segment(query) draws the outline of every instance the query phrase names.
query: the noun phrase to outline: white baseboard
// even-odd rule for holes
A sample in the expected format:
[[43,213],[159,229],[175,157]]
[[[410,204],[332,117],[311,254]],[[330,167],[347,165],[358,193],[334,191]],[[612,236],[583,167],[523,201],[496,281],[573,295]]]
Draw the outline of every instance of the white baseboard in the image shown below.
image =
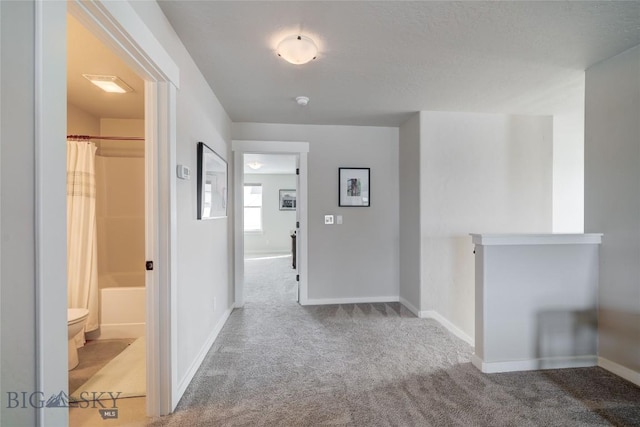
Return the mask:
[[484,373],[494,373],[538,370],[588,367],[597,366],[598,363],[597,356],[583,356],[563,357],[541,358],[522,360],[491,362],[485,362],[474,353],[471,360],[473,365]]
[[474,339],[459,328],[439,313],[433,310],[419,311],[418,317],[422,318],[426,318],[433,319],[437,321],[448,330],[455,335],[473,347],[475,344]]
[[180,400],[197,371],[224,325],[228,319],[234,307],[232,306],[226,310],[222,317],[218,322],[205,342],[200,351],[181,380],[179,382],[176,401]]
[[419,310],[404,298],[403,297],[399,297],[399,302],[415,315],[418,317],[420,317],[419,312],[420,314]]
[[611,361],[605,358],[599,357],[597,365],[604,369],[640,387],[640,372],[635,371],[619,364]]
[[308,299],[304,305],[324,305],[347,304],[370,303],[383,303],[398,302],[399,298],[396,296],[390,296],[386,297],[373,297],[351,298],[344,298],[322,299]]

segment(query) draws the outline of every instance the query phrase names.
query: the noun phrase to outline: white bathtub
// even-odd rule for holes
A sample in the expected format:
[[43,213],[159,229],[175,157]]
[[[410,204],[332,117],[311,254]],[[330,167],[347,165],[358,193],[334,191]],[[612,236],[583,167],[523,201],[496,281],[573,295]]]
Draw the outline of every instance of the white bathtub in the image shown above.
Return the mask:
[[144,286],[135,287],[127,286],[119,286],[117,287],[107,287],[101,289],[100,316],[100,334],[98,339],[138,338],[145,335],[146,307],[146,290]]

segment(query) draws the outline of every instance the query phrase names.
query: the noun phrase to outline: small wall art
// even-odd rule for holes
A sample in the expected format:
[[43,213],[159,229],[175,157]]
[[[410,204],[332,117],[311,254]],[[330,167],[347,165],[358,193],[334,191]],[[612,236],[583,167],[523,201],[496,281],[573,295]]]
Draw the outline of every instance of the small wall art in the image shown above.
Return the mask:
[[351,168],[341,167],[339,170],[339,206],[344,207],[370,207],[370,168]]
[[279,210],[286,211],[290,210],[295,211],[296,209],[296,189],[279,189]]

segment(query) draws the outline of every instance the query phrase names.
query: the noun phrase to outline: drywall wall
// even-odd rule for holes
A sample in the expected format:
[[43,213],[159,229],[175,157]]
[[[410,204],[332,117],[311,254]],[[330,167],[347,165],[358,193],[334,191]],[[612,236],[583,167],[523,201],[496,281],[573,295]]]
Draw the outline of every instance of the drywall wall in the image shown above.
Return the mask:
[[[215,335],[233,304],[231,259],[232,213],[229,209],[227,218],[201,221],[197,220],[196,157],[197,142],[202,140],[229,163],[229,187],[232,187],[232,164],[229,160],[230,120],[218,100],[166,19],[156,2],[129,2],[180,69],[180,88],[177,93],[176,152],[177,163],[190,167],[193,175],[192,180],[176,180],[177,214],[177,291],[177,348],[179,388],[183,391],[206,353]],[[233,206],[230,192],[228,206]]]
[[296,214],[295,210],[291,211],[279,210],[279,189],[296,189],[296,175],[270,174],[245,174],[245,184],[262,184],[262,222],[263,230],[259,232],[246,232],[244,240],[246,254],[266,254],[291,253],[291,231],[295,230]]
[[617,56],[602,62],[588,69],[586,73],[585,146],[585,231],[604,233],[601,254],[599,304],[599,356],[606,361],[604,366],[640,385],[640,162],[640,45]]
[[100,119],[80,108],[72,104],[67,103],[67,134],[80,135],[98,135],[100,131]]
[[473,247],[468,233],[503,233],[551,232],[552,222],[552,119],[547,116],[514,116],[491,114],[420,112],[421,201],[422,267],[421,310],[437,312],[470,337],[474,336],[474,266]]
[[[34,90],[34,60],[33,49],[24,51],[29,46],[34,46],[34,5],[30,2],[0,2],[0,55],[1,128],[0,133],[0,190],[2,197],[0,212],[1,245],[0,300],[0,330],[1,390],[3,403],[0,407],[2,425],[36,425],[35,409],[28,406],[24,408],[11,408],[5,397],[12,391],[35,391],[36,385],[35,366],[36,361],[35,336],[35,207],[33,202],[35,190],[33,163],[35,155]],[[20,39],[20,44],[13,43]]]
[[[310,304],[358,300],[365,301],[398,299],[398,254],[399,250],[398,211],[398,129],[380,127],[298,125],[243,123],[233,123],[233,140],[309,141],[308,168],[308,294]],[[371,167],[371,206],[367,208],[359,207],[338,207],[338,167]],[[344,225],[324,225],[324,214],[343,215]]]
[[421,268],[422,264],[420,231],[421,227],[420,206],[420,114],[417,113],[400,126],[399,133],[399,267],[399,294],[401,302],[418,316],[420,309]]

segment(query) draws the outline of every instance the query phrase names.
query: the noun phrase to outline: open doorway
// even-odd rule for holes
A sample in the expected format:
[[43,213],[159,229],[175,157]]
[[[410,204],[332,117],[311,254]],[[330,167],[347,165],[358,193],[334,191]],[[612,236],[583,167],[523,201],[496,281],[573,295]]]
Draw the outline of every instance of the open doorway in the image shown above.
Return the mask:
[[298,285],[296,280],[297,230],[297,155],[275,154],[254,154],[246,153],[244,155],[243,204],[245,304],[277,305],[298,302]]
[[[128,398],[127,407],[144,415],[146,408],[146,291],[145,252],[146,242],[145,199],[145,85],[143,80],[75,18],[67,14],[67,181],[68,299],[69,357],[69,401],[78,403],[70,406],[70,426],[85,425],[88,413],[82,407],[102,398],[111,401],[114,394],[120,399]],[[112,83],[116,78],[120,85],[115,92],[98,87],[95,83]]]

